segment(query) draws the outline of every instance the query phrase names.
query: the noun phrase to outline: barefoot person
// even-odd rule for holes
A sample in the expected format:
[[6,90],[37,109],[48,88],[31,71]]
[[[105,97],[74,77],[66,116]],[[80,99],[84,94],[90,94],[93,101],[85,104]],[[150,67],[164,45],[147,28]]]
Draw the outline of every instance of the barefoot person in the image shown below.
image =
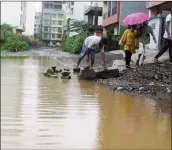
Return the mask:
[[149,26],[147,21],[145,21],[142,26],[139,27],[137,31],[138,36],[139,40],[139,53],[138,58],[136,64],[138,67],[139,65],[139,64],[141,56],[143,56],[141,64],[141,66],[143,65],[146,58],[146,52],[148,49],[148,45],[150,42],[150,34],[151,34],[156,45],[157,42],[153,31],[153,30],[151,26]]
[[[81,51],[79,59],[78,59],[76,68],[79,68],[80,63],[86,55],[87,57],[86,61],[87,61],[88,68],[91,67],[92,69],[94,64],[95,58],[95,54],[97,50],[101,50],[101,57],[103,64],[104,69],[106,69],[105,58],[104,50],[104,46],[107,45],[107,39],[104,37],[100,38],[102,37],[94,36],[90,36],[86,38],[84,42],[82,47],[82,51]],[[89,63],[88,65],[90,58],[91,56],[91,65],[89,66]]]
[[169,15],[167,15],[165,25],[165,32],[164,34],[165,44],[164,46],[155,57],[155,60],[154,61],[158,63],[159,62],[158,59],[168,48],[169,50],[170,63],[172,63],[172,9]]
[[123,50],[125,51],[125,56],[126,68],[130,68],[130,63],[132,54],[135,53],[136,43],[136,38],[137,34],[135,28],[137,26],[132,25],[134,26],[129,26],[127,30],[126,30],[122,36],[122,37],[119,43],[123,46]]

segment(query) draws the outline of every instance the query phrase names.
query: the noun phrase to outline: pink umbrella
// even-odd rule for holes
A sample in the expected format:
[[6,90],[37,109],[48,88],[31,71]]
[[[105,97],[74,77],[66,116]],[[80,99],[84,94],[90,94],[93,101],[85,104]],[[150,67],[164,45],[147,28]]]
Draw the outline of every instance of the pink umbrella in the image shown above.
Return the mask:
[[133,25],[140,24],[148,20],[149,18],[149,16],[147,14],[138,12],[137,13],[133,13],[125,17],[125,20],[124,18],[123,23],[129,25]]

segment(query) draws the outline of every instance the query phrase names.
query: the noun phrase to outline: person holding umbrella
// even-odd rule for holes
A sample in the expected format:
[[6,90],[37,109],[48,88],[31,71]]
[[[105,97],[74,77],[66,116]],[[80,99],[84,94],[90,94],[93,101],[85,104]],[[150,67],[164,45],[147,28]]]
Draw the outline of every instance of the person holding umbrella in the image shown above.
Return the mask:
[[[125,31],[120,41],[120,44],[123,45],[125,51],[125,55],[126,67],[129,68],[130,68],[130,64],[132,53],[135,53],[136,45],[136,39],[138,35],[136,30],[134,29],[136,29],[136,25],[141,24],[150,18],[149,17],[147,14],[139,12],[135,12],[137,13],[131,13],[130,15],[126,16],[124,20],[123,19],[123,23],[128,25],[130,26],[130,30],[128,29]],[[129,32],[129,36],[128,34]]]
[[137,34],[135,28],[137,27],[134,25],[130,25],[132,26],[128,26],[128,30],[127,28],[121,38],[119,43],[123,46],[123,50],[125,51],[125,56],[126,68],[130,68],[130,63],[132,54],[136,52],[135,50],[136,44],[136,38]]
[[148,21],[146,20],[143,24],[142,26],[138,26],[137,31],[137,33],[139,41],[139,53],[138,58],[136,64],[138,67],[139,65],[140,59],[143,54],[142,63],[141,61],[141,65],[142,67],[146,58],[146,52],[148,49],[148,45],[150,42],[150,34],[151,34],[156,45],[157,42],[152,28],[149,24],[148,26]]

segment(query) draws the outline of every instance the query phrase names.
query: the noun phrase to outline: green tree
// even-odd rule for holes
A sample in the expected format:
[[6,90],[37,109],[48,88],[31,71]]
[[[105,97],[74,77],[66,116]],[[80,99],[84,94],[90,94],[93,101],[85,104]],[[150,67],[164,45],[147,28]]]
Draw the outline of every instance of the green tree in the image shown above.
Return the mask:
[[13,26],[9,25],[9,24],[4,23],[0,25],[0,27],[1,31],[5,30],[6,31],[12,32],[13,30]]

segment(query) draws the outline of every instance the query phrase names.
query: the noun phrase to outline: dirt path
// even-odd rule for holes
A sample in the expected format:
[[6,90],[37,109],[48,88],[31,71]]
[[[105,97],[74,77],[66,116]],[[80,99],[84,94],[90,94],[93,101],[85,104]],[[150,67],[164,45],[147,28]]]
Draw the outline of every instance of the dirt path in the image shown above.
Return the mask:
[[[107,85],[109,89],[113,92],[120,92],[139,97],[143,98],[143,100],[146,98],[154,99],[157,103],[157,106],[162,108],[162,111],[166,112],[171,115],[172,85],[172,66],[167,62],[163,62],[160,66],[156,64],[146,64],[145,66],[138,68],[133,69],[129,69],[123,72],[119,78],[94,80],[95,83],[101,83]],[[75,55],[53,49],[48,49],[44,48],[42,49],[32,50],[24,52],[11,53],[5,52],[1,52],[1,56],[48,56],[54,59],[71,69],[76,65],[76,60],[77,62],[78,55]],[[121,59],[119,55],[111,53],[107,53],[106,56],[107,63],[109,67],[112,66],[114,60],[119,59]],[[100,54],[96,54],[95,68],[99,67],[101,63],[100,58]],[[81,64],[82,67],[84,64],[84,60]]]

